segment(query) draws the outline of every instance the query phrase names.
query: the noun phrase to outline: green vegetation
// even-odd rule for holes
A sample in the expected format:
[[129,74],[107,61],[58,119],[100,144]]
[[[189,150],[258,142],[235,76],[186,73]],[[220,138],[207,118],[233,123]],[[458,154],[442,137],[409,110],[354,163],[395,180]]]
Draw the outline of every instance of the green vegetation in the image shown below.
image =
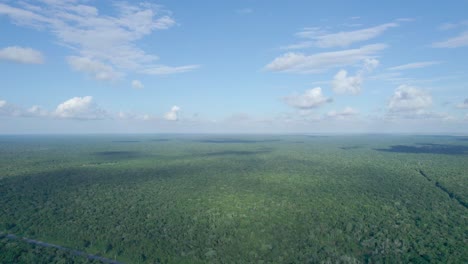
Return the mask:
[[[130,136],[0,136],[0,232],[35,239],[127,263],[249,263],[464,263],[468,262],[468,232],[466,204],[468,200],[468,141],[460,137],[400,136],[215,136]],[[41,249],[23,242],[8,241],[2,236],[0,247],[0,263],[10,263],[7,256],[23,256],[20,262],[42,263],[44,259],[68,258],[67,263],[80,263],[89,260],[52,248]]]
[[78,256],[68,251],[50,247],[46,247],[26,242],[21,240],[8,238],[3,235],[0,235],[0,263],[64,263],[73,263],[77,264],[82,263],[102,263],[99,261],[94,261],[82,256]]

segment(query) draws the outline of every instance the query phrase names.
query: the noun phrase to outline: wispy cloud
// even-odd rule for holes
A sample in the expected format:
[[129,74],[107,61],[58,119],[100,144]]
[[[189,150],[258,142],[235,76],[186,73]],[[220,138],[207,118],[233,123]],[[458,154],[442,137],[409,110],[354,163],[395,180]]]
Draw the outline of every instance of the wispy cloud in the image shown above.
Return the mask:
[[11,47],[6,47],[2,49],[0,49],[0,60],[4,60],[9,61],[26,64],[42,64],[44,61],[44,57],[40,51],[35,50],[31,48],[27,48],[16,46],[9,46]]
[[[135,4],[120,2],[112,3],[116,10],[116,15],[103,14],[96,7],[89,5],[88,1],[43,1],[39,3],[32,1],[27,1],[8,4],[0,4],[0,15],[6,15],[16,24],[49,31],[57,39],[59,43],[71,49],[75,54],[71,56],[75,63],[70,63],[73,68],[90,74],[90,71],[82,67],[77,67],[76,62],[84,62],[93,64],[102,74],[104,68],[105,75],[91,73],[98,79],[114,79],[116,72],[145,72],[156,67],[169,67],[155,62],[160,58],[156,55],[147,53],[138,46],[137,42],[146,36],[151,34],[155,31],[168,29],[177,24],[170,12],[159,6],[146,2]],[[184,65],[175,67],[193,71],[194,67]],[[184,71],[165,71],[169,74]]]
[[319,53],[310,55],[306,55],[302,53],[296,53],[290,52],[282,55],[276,58],[264,68],[271,71],[303,73],[318,73],[333,68],[351,65],[373,57],[380,51],[388,47],[384,44],[374,44],[365,46],[355,49],[351,49],[339,51]]
[[468,98],[466,98],[463,102],[457,105],[457,108],[464,109],[468,109]]
[[412,22],[416,20],[415,18],[399,18],[394,21],[398,22]]
[[336,47],[347,47],[353,44],[369,40],[377,37],[384,33],[387,30],[394,27],[398,27],[400,25],[397,23],[387,23],[376,26],[357,30],[349,31],[343,31],[335,33],[328,33],[324,30],[320,28],[315,27],[311,28],[307,28],[299,32],[295,35],[303,39],[307,39],[307,41],[301,41],[301,42],[283,47],[283,49],[301,49],[309,47],[329,48]]
[[455,22],[456,23],[448,22],[444,23],[438,26],[437,29],[440,30],[445,31],[453,29],[464,26],[468,26],[468,20],[461,20],[463,21]]
[[120,79],[123,75],[123,73],[117,71],[111,66],[103,63],[97,60],[94,60],[90,58],[86,57],[73,56],[69,56],[67,59],[68,64],[75,70],[78,71],[83,72],[91,76],[97,80],[116,80]]
[[240,8],[242,9],[238,9],[237,8],[236,13],[244,15],[253,13],[255,11],[251,8]]
[[158,66],[153,66],[145,69],[140,72],[151,75],[165,75],[177,73],[181,73],[191,71],[196,69],[200,67],[200,65],[190,65],[174,67],[162,65],[156,65]]
[[400,65],[388,68],[388,70],[395,71],[406,70],[411,69],[415,69],[428,67],[434,65],[440,64],[442,62],[438,61],[426,61],[422,62],[417,62]]
[[466,31],[459,34],[459,35],[448,39],[444,41],[433,43],[432,46],[436,48],[456,48],[461,47],[468,46],[468,31]]

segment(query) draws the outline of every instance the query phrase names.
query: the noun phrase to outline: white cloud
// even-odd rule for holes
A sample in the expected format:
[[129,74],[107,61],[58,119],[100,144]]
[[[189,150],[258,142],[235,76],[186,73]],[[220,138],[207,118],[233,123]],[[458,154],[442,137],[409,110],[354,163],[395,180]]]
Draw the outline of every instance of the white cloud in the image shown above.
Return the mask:
[[119,111],[119,112],[113,115],[115,119],[119,120],[132,121],[160,121],[161,119],[161,117],[156,116],[156,115],[144,113],[142,115],[140,112],[140,114],[132,112]]
[[443,31],[452,29],[457,27],[457,24],[453,23],[444,23],[437,27],[438,30],[443,30]]
[[137,80],[133,80],[131,83],[132,88],[136,89],[140,89],[144,88],[144,85],[140,82],[142,81]]
[[412,22],[416,20],[415,18],[399,18],[394,21],[401,22]]
[[164,115],[164,119],[170,121],[177,121],[178,119],[178,112],[181,110],[180,107],[179,107],[175,105],[175,106],[172,107],[171,110]]
[[[152,69],[159,58],[155,55],[147,53],[136,44],[139,40],[157,30],[167,29],[176,24],[169,11],[165,10],[160,6],[146,2],[135,4],[120,2],[112,3],[116,10],[115,15],[100,12],[96,7],[89,5],[87,1],[43,1],[42,5],[34,1],[18,1],[17,3],[13,2],[9,5],[0,3],[0,15],[7,15],[15,24],[46,30],[56,37],[59,43],[69,48],[76,53],[73,57],[87,59],[96,64],[105,65],[116,72],[124,71],[143,72],[147,69]],[[104,71],[102,75],[95,75],[100,79],[110,80],[114,78],[113,74],[109,75],[110,71]],[[177,73],[183,71],[174,71],[170,73]],[[84,71],[89,74],[89,70]],[[195,69],[191,68],[184,71]]]
[[160,29],[160,30],[167,29],[171,27],[176,23],[174,19],[168,16],[163,16],[155,21],[155,28]]
[[145,69],[140,72],[151,75],[165,75],[177,73],[181,73],[191,71],[200,67],[200,65],[190,65],[175,67],[160,65],[156,65],[158,66],[152,66]]
[[283,98],[284,102],[289,105],[296,108],[303,109],[309,109],[317,107],[322,105],[326,103],[332,102],[332,99],[324,96],[320,87],[317,87],[306,91],[302,94],[294,94]]
[[47,117],[51,114],[50,113],[42,108],[42,107],[35,105],[28,109],[25,109],[21,107],[14,104],[8,103],[8,102],[4,100],[0,100],[0,116],[19,117]]
[[280,49],[285,50],[292,50],[303,49],[311,47],[313,44],[313,42],[311,41],[303,41],[296,43],[281,47]]
[[327,34],[327,31],[320,27],[306,27],[302,31],[295,33],[295,37],[296,36],[300,38],[314,38],[314,37]]
[[306,73],[316,73],[324,71],[331,68],[341,67],[353,64],[375,56],[376,53],[386,48],[386,45],[382,44],[372,44],[374,45],[369,45],[359,48],[340,51],[319,53],[311,55],[305,55],[301,53],[296,53],[290,52],[276,58],[264,68],[271,71],[287,72]]
[[334,77],[332,83],[332,87],[334,92],[338,94],[344,94],[348,93],[353,94],[355,95],[360,93],[361,89],[361,85],[363,81],[361,76],[360,75],[352,76],[348,76],[346,70],[340,70]]
[[453,116],[447,113],[440,113],[421,109],[421,110],[406,112],[392,112],[388,113],[385,117],[387,119],[403,119],[424,120],[435,120],[452,121],[457,119]]
[[54,116],[61,118],[76,119],[80,119],[84,120],[89,119],[103,119],[107,117],[107,113],[96,105],[93,101],[93,97],[89,96],[83,97],[75,97],[68,100],[58,105],[54,113]]
[[70,66],[75,70],[87,73],[97,80],[115,80],[120,79],[123,75],[122,73],[118,72],[112,67],[104,64],[99,61],[89,58],[85,57],[69,56],[67,60]]
[[461,26],[468,26],[468,20],[462,20],[462,21],[455,23],[444,23],[437,27],[438,30],[440,30],[444,31],[453,29],[457,28]]
[[463,102],[457,105],[457,108],[464,109],[468,109],[468,98],[466,98]]
[[390,28],[399,26],[395,23],[388,23],[381,25],[365,29],[358,30],[345,32],[341,32],[335,33],[314,37],[315,41],[315,45],[322,48],[341,47],[346,47],[354,43],[359,42],[365,41],[376,37],[380,35],[385,31]]
[[16,62],[26,64],[42,64],[44,61],[44,57],[41,52],[38,51],[31,48],[25,48],[17,46],[9,46],[11,47],[6,47],[2,49],[0,49],[0,60],[4,60]]
[[50,115],[50,113],[46,110],[39,106],[35,105],[28,109],[27,110],[27,115],[35,117],[46,117]]
[[302,42],[284,47],[286,49],[297,49],[311,47],[327,48],[338,47],[346,47],[356,43],[372,39],[379,36],[388,29],[393,27],[397,27],[399,25],[396,23],[386,23],[378,26],[352,31],[345,31],[334,33],[327,33],[323,30],[319,28],[315,27],[311,28],[307,28],[300,32],[296,33],[296,36],[307,39],[311,39],[311,41]]
[[423,62],[417,62],[400,65],[388,68],[388,70],[396,71],[403,70],[413,69],[422,68],[434,65],[440,64],[442,62],[438,61],[425,61]]
[[23,113],[22,109],[13,104],[11,104],[4,100],[0,100],[0,116],[14,116],[12,117],[18,116],[22,116],[23,114]]
[[378,59],[371,58],[367,58],[369,59],[365,59],[361,70],[354,76],[348,76],[348,72],[345,70],[340,70],[334,77],[332,81],[332,87],[333,91],[337,94],[351,94],[356,95],[360,93],[362,84],[364,80],[364,75],[371,72],[378,67],[379,63]]
[[388,108],[390,112],[410,112],[418,114],[422,113],[422,111],[432,105],[432,98],[430,94],[418,88],[406,85],[400,85],[395,91],[388,104]]
[[244,15],[246,14],[250,14],[254,12],[255,11],[251,8],[241,8],[243,9],[238,9],[237,8],[236,13]]
[[327,117],[331,118],[340,119],[345,119],[354,116],[358,115],[359,113],[358,111],[350,107],[346,107],[341,111],[336,111],[334,110],[327,113]]
[[468,46],[468,31],[464,31],[466,32],[463,32],[457,36],[449,39],[445,41],[433,43],[432,46],[438,48],[455,48],[459,47]]
[[363,70],[361,70],[367,72],[371,72],[375,69],[380,65],[380,63],[377,59],[373,58],[366,58],[364,61]]

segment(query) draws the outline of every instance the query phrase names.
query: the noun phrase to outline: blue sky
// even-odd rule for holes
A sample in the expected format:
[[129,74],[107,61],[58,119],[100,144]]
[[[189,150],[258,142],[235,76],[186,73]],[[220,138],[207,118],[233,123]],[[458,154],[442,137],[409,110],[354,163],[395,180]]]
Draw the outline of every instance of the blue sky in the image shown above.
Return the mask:
[[427,1],[290,1],[286,2],[274,1],[167,1],[131,2],[76,0],[0,1],[0,130],[1,134],[30,133],[326,133],[468,133],[468,28],[468,1],[454,1],[427,4]]

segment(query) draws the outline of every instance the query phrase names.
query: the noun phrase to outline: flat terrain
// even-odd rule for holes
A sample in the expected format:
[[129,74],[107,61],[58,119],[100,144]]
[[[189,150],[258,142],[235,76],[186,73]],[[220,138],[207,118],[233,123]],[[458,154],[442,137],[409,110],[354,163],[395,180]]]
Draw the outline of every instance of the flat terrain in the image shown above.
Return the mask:
[[[282,136],[198,135],[101,135],[97,136],[0,136],[0,263],[100,263],[98,256],[124,263],[396,263],[468,263],[468,226],[467,222],[468,184],[468,137],[442,136],[401,136],[393,135],[325,136],[297,135]],[[30,241],[40,241],[61,247],[47,247]]]

